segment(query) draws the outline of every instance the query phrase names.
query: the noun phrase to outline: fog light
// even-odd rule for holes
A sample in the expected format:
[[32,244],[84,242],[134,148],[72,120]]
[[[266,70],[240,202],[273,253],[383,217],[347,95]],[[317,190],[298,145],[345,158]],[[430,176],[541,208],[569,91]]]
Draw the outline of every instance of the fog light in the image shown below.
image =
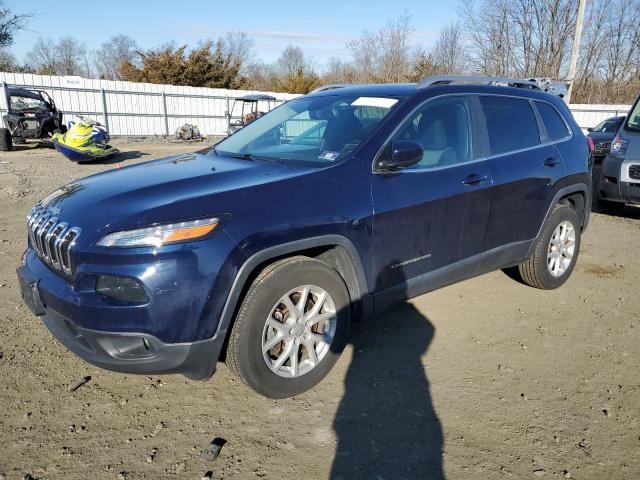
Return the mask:
[[135,279],[127,277],[121,277],[104,275],[97,278],[96,287],[96,293],[112,299],[123,302],[144,303],[149,300],[143,288]]

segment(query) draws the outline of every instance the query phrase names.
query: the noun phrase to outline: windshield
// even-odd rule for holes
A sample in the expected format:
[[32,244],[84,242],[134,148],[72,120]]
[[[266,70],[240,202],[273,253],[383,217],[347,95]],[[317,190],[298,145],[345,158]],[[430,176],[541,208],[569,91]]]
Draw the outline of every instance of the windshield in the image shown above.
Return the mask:
[[366,139],[376,128],[398,102],[397,98],[370,97],[353,95],[329,95],[331,96],[302,97],[286,103],[254,121],[216,146],[217,153],[250,158],[273,160],[298,163],[323,165],[337,162],[343,159]]
[[640,130],[640,96],[635,104],[633,109],[627,118],[626,128],[634,130]]
[[11,110],[46,110],[46,105],[44,101],[26,97],[16,96],[10,96]]
[[607,119],[602,122],[592,129],[595,132],[615,132],[620,124],[619,120],[615,119]]

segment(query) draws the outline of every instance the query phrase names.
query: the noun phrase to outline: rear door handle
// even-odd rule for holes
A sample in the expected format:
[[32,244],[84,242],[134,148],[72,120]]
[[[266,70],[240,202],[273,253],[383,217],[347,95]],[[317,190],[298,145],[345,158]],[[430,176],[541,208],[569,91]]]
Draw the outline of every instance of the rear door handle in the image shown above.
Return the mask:
[[474,173],[469,175],[462,180],[462,184],[472,186],[477,185],[489,179],[487,175],[482,175]]
[[544,166],[549,167],[555,167],[560,164],[560,162],[557,158],[553,157],[548,157],[543,163]]

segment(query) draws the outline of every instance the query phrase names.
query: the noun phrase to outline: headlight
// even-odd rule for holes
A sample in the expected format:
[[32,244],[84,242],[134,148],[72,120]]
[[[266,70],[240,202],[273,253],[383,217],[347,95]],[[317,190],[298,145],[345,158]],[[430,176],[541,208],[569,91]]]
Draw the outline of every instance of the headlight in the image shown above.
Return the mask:
[[108,247],[159,247],[164,245],[202,238],[214,230],[218,224],[219,218],[210,218],[170,224],[160,225],[111,233],[100,240],[97,245]]

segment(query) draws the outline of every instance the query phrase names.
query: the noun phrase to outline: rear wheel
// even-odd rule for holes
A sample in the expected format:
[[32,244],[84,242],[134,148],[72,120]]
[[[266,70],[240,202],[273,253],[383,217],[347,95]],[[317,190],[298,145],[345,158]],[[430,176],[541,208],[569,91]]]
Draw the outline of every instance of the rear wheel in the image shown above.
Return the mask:
[[6,128],[0,128],[0,151],[11,151],[13,146],[12,139],[10,131]]
[[571,274],[575,266],[580,248],[581,232],[580,221],[575,211],[567,205],[556,205],[536,241],[533,254],[529,259],[517,267],[517,272],[520,279],[529,286],[542,289],[555,289],[564,284]]
[[226,363],[243,381],[260,394],[273,398],[286,398],[304,392],[320,382],[331,369],[339,357],[346,343],[350,318],[350,300],[344,281],[334,269],[322,262],[305,257],[295,257],[279,261],[263,270],[250,287],[242,303],[230,335]]

